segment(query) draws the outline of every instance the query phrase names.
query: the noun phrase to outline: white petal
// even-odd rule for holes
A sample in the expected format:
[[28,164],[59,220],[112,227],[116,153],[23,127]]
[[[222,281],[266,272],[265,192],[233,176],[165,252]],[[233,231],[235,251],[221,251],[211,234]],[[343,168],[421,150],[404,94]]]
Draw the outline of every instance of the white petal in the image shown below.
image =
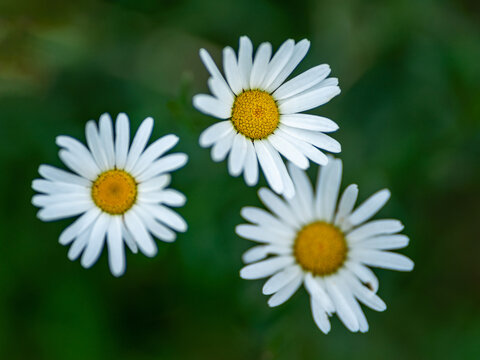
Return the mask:
[[98,172],[94,169],[88,166],[88,163],[83,162],[82,159],[75,156],[70,152],[65,150],[59,150],[59,156],[63,163],[73,171],[85,178],[93,181],[97,178]]
[[100,208],[94,207],[86,212],[73,223],[63,230],[59,238],[59,243],[63,245],[67,245],[75,238],[81,234],[97,219],[101,212]]
[[216,123],[212,125],[202,132],[200,136],[199,141],[200,146],[205,148],[210,146],[217,142],[217,141],[223,137],[232,130],[232,122],[229,120]]
[[87,187],[91,185],[90,181],[86,179],[63,170],[54,167],[49,165],[40,165],[38,170],[40,175],[49,180],[56,182],[66,183],[68,184],[79,185],[83,187]]
[[399,249],[403,248],[407,246],[409,242],[409,238],[404,235],[388,235],[384,236],[380,236],[374,237],[355,243],[355,247],[368,248],[380,250],[388,250]]
[[268,65],[267,71],[261,87],[265,89],[269,92],[275,89],[271,86],[276,79],[281,73],[284,68],[292,56],[295,44],[293,40],[289,39],[283,43],[275,54],[272,59]]
[[84,268],[88,268],[92,266],[98,259],[102,251],[104,245],[106,233],[108,227],[111,220],[111,216],[103,212],[98,218],[94,224],[88,242],[87,246],[82,256],[81,260],[81,264]]
[[246,143],[247,147],[247,150],[245,158],[244,171],[244,175],[245,181],[248,186],[255,186],[258,182],[258,162],[256,152],[252,141],[248,140]]
[[405,256],[400,254],[383,251],[374,250],[366,249],[353,249],[350,253],[351,258],[355,260],[363,263],[370,266],[375,267],[394,270],[401,271],[411,271],[415,265],[412,260]]
[[279,87],[273,94],[274,98],[278,100],[283,100],[287,98],[300,93],[305,90],[309,89],[323,80],[327,77],[330,72],[330,66],[326,64],[322,64],[314,67],[306,71],[290,80]]
[[330,321],[329,320],[327,314],[321,305],[318,299],[314,297],[310,297],[310,301],[312,314],[314,320],[317,326],[320,330],[326,334],[328,334],[331,329]]
[[71,153],[73,157],[80,159],[84,166],[90,168],[89,172],[93,173],[97,173],[97,174],[101,172],[97,164],[93,158],[89,150],[81,143],[77,140],[71,137],[67,136],[58,136],[56,139],[56,144],[61,147],[67,150]]
[[222,86],[223,89],[228,89],[228,93],[229,91],[233,99],[233,92],[232,94],[230,88],[228,85],[215,64],[213,60],[209,54],[205,49],[200,49],[199,53],[202,61],[213,78],[223,83]]
[[231,117],[231,104],[226,103],[212,96],[204,94],[198,94],[193,97],[193,104],[196,109],[208,115],[214,116],[214,117],[222,119],[227,119]]
[[337,277],[337,285],[348,305],[355,315],[357,319],[359,326],[359,331],[363,333],[368,332],[369,326],[367,320],[360,306],[357,301],[353,295],[351,290],[345,282],[344,276],[340,273]]
[[141,217],[148,231],[152,234],[157,238],[165,242],[171,242],[175,241],[176,237],[176,233],[164,225],[155,220],[153,216],[149,212],[144,210],[140,205],[136,210]]
[[322,166],[328,164],[328,159],[326,155],[309,143],[295,137],[285,132],[281,128],[277,128],[275,134],[282,137],[282,138],[290,143],[296,147],[308,158],[314,162]]
[[[355,184],[350,184],[344,191],[340,199],[337,212],[335,216],[335,222],[334,220],[335,225],[342,225],[351,212],[355,204],[358,194],[358,186]],[[347,230],[347,226],[343,226],[340,228],[344,231]]]
[[247,90],[250,86],[250,76],[252,65],[252,58],[253,46],[250,40],[247,36],[242,36],[240,39],[238,58],[238,70],[240,74],[242,81],[242,88]]
[[84,250],[87,245],[91,233],[92,227],[90,227],[90,228],[86,230],[78,236],[72,244],[68,252],[67,256],[69,260],[73,261],[77,259]]
[[393,234],[403,230],[404,226],[400,221],[392,219],[383,219],[371,221],[355,229],[348,233],[346,237],[349,242],[354,243],[358,241],[363,240],[375,236],[385,234]]
[[386,305],[383,300],[379,297],[371,290],[360,282],[354,275],[347,271],[343,271],[342,273],[345,280],[355,296],[364,304],[374,310],[378,311],[382,311],[386,310]]
[[299,229],[299,221],[298,217],[294,214],[289,206],[279,197],[270,190],[266,188],[261,188],[258,192],[259,197],[263,203],[270,211],[276,215],[283,221],[295,229]]
[[302,272],[301,268],[297,265],[292,265],[277,273],[270,278],[264,285],[262,289],[263,294],[270,295],[275,293],[287,285],[295,279],[302,276]]
[[378,292],[379,283],[378,279],[375,275],[372,270],[365,266],[357,262],[351,261],[347,261],[345,265],[348,270],[349,270],[359,278],[361,282],[365,284],[374,292]]
[[327,291],[331,298],[335,306],[337,314],[339,318],[350,331],[355,332],[359,330],[359,324],[356,315],[350,307],[348,303],[343,294],[336,283],[335,278],[332,276],[325,278],[325,283]]
[[327,118],[315,115],[307,114],[290,114],[286,115],[281,115],[280,120],[281,123],[290,127],[308,130],[315,131],[327,132],[331,132],[335,131],[339,128],[337,124],[331,120]]
[[138,253],[138,247],[133,236],[127,228],[125,224],[125,221],[122,221],[122,233],[125,243],[134,254]]
[[166,152],[172,148],[176,145],[179,139],[176,135],[171,134],[162,137],[158,139],[147,148],[140,157],[130,173],[135,177],[136,177],[150,166],[152,166],[152,163]]
[[246,220],[258,225],[266,227],[270,227],[285,234],[285,236],[291,237],[295,237],[296,233],[291,227],[283,223],[278,219],[266,211],[262,209],[254,207],[244,207],[241,211],[241,216]]
[[236,226],[235,231],[239,236],[249,240],[260,242],[278,244],[276,245],[289,244],[292,240],[289,236],[277,231],[275,231],[271,228],[266,228],[258,226],[247,224],[241,224]]
[[270,245],[260,245],[252,247],[248,250],[242,255],[242,259],[245,264],[247,264],[265,259],[268,255],[291,255],[292,251],[290,246]]
[[235,99],[233,94],[230,88],[226,83],[223,78],[219,79],[214,77],[210,77],[207,82],[209,88],[213,95],[218,99],[227,105],[230,105],[230,108],[233,104]]
[[272,51],[272,47],[270,43],[266,42],[260,45],[257,50],[253,64],[250,76],[250,88],[254,89],[259,88],[262,83],[265,76],[270,59]]
[[136,181],[141,182],[146,181],[153,178],[166,173],[172,172],[182,167],[186,164],[188,160],[188,156],[183,153],[174,153],[163,157],[158,160],[154,162],[144,171],[136,176]]
[[252,264],[248,265],[241,269],[240,276],[244,279],[257,279],[264,278],[270,276],[284,268],[294,263],[293,257],[289,256],[279,256]]
[[184,205],[186,201],[186,197],[181,193],[173,189],[167,189],[162,191],[156,192],[139,192],[138,200],[143,202],[150,203],[161,203],[165,204],[169,206],[179,207]]
[[283,195],[287,198],[292,198],[295,194],[295,188],[290,176],[287,170],[284,162],[278,152],[278,151],[273,148],[268,139],[264,141],[265,148],[270,153],[272,158],[279,172],[282,179],[283,187]]
[[116,123],[116,127],[115,134],[116,132],[115,143],[115,163],[117,168],[122,169],[125,167],[126,162],[128,153],[130,137],[130,126],[128,118],[126,114],[121,113],[117,116]]
[[282,154],[286,158],[300,168],[304,170],[309,167],[309,162],[303,153],[294,146],[292,144],[276,134],[271,134],[268,138],[268,140],[276,150]]
[[269,298],[268,303],[269,307],[275,307],[280,305],[287,301],[298,289],[301,285],[303,281],[303,277],[301,273],[298,275],[290,282]]
[[122,231],[121,216],[113,216],[108,228],[107,233],[108,254],[109,266],[111,271],[113,275],[117,277],[123,275],[125,271],[125,255],[124,244],[122,238]]
[[109,114],[105,113],[106,114],[101,115],[99,122],[99,134],[102,145],[106,158],[108,168],[113,168],[115,165],[114,141],[113,136],[113,127],[111,118]]
[[91,199],[88,193],[62,193],[61,194],[47,195],[34,195],[32,198],[32,205],[39,207],[47,207],[60,204],[67,203],[71,203],[87,201]]
[[313,277],[311,273],[307,273],[305,276],[305,286],[311,297],[317,299],[323,310],[327,312],[329,315],[336,311],[333,303],[326,291],[324,283],[321,278],[317,277]]
[[69,183],[55,182],[47,180],[39,179],[35,179],[32,183],[32,189],[38,192],[46,194],[70,194],[74,193],[81,194],[89,194],[90,190],[89,186],[78,185],[73,183]]
[[96,123],[92,120],[87,122],[86,129],[86,138],[88,146],[97,164],[101,171],[105,171],[109,169],[109,165],[106,153],[99,134]]
[[152,257],[156,255],[158,250],[156,245],[150,234],[148,232],[144,224],[134,210],[136,206],[134,206],[131,210],[127,212],[124,216],[125,225],[130,232],[141,252],[147,256]]
[[340,93],[340,88],[337,86],[328,86],[296,95],[284,100],[279,103],[279,110],[281,114],[290,114],[305,111],[322,105],[330,101],[334,97]]
[[135,135],[130,148],[126,161],[125,170],[129,172],[132,170],[144,149],[150,137],[153,127],[153,120],[151,117],[147,117],[141,124]]
[[342,163],[340,159],[330,158],[329,163],[323,168],[318,177],[317,191],[316,204],[315,204],[317,215],[319,218],[324,220],[330,224],[333,220],[334,213],[336,206],[342,175]]
[[288,134],[299,139],[309,143],[319,148],[324,149],[330,152],[337,153],[341,151],[341,147],[340,143],[336,140],[325,134],[320,132],[315,132],[308,130],[301,129],[290,127],[285,125],[281,125],[281,129]]
[[242,90],[242,80],[241,75],[239,71],[235,54],[234,50],[230,47],[225,47],[223,50],[223,66],[225,75],[228,83],[233,92],[238,95]]
[[280,193],[284,192],[284,187],[281,175],[279,170],[276,165],[275,161],[270,153],[267,148],[264,141],[260,140],[255,140],[254,143],[255,148],[258,158],[260,164],[266,179],[269,185],[275,192]]
[[164,188],[169,184],[171,180],[171,176],[168,174],[162,174],[164,175],[157,176],[139,184],[138,185],[138,189],[139,193],[147,193],[149,192],[162,190]]
[[226,135],[216,142],[211,151],[211,156],[213,160],[213,161],[218,162],[223,161],[228,154],[231,148],[233,143],[233,139],[236,133],[234,132],[233,127],[232,128]]
[[368,220],[372,217],[383,207],[390,197],[390,191],[387,189],[383,189],[374,194],[366,200],[348,217],[348,221],[355,226],[360,224]]
[[295,186],[296,192],[296,196],[298,199],[301,210],[307,220],[314,218],[313,209],[313,202],[314,198],[312,185],[306,173],[291,163],[288,164],[290,174]]
[[40,210],[37,214],[38,218],[43,221],[50,221],[62,219],[78,215],[85,212],[89,210],[94,206],[91,200],[89,201],[83,201],[63,203],[59,203],[54,205],[48,206]]
[[304,38],[294,46],[293,52],[288,61],[272,83],[268,86],[267,90],[271,92],[278,88],[293,71],[305,56],[310,46],[310,42]]
[[247,141],[251,141],[245,138],[242,134],[238,133],[234,137],[231,151],[229,156],[228,163],[228,168],[230,175],[235,177],[239,175],[242,171],[244,167],[245,158],[247,150]]
[[177,231],[181,232],[185,232],[188,226],[184,219],[178,214],[174,211],[162,205],[144,205],[144,210],[149,212],[155,219]]

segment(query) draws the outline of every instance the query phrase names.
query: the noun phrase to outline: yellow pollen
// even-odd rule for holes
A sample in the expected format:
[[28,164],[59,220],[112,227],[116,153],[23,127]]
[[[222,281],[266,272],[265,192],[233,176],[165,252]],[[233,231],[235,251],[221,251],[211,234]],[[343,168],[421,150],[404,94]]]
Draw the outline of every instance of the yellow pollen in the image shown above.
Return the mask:
[[251,139],[261,139],[266,137],[273,133],[277,127],[279,122],[279,113],[277,104],[271,95],[265,91],[257,90],[247,90],[237,96],[233,104],[231,120],[236,130],[245,136]]
[[324,222],[318,221],[305,226],[298,233],[294,245],[294,254],[297,261],[305,271],[309,271],[314,275],[322,276],[334,273],[340,268],[346,259],[347,251],[347,245],[342,232],[334,226]]
[[131,208],[135,202],[137,195],[137,185],[134,178],[131,175],[124,171],[115,169],[101,173],[92,185],[91,195],[95,204],[103,211],[112,215],[118,215],[123,214]]

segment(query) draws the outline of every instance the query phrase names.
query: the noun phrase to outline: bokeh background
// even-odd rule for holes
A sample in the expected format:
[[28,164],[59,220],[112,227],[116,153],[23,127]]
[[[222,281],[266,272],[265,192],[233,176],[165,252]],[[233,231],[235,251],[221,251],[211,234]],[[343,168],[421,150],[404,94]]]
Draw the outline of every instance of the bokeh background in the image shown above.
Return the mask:
[[[476,0],[442,1],[364,1],[208,0],[66,1],[0,0],[0,359],[42,360],[97,359],[140,360],[167,359],[480,359],[480,239],[478,227],[480,212],[480,6]],[[207,73],[198,56],[198,48],[206,47],[218,62],[222,46],[238,47],[238,36],[249,35],[256,46],[263,41],[271,41],[276,49],[286,38],[311,39],[311,50],[295,73],[321,63],[329,63],[340,82],[342,94],[313,113],[333,118],[341,127],[333,136],[343,144],[344,184],[359,183],[361,201],[380,188],[390,187],[393,197],[378,216],[402,219],[412,244],[402,252],[417,262],[412,274],[375,270],[381,281],[379,293],[389,306],[384,314],[365,309],[371,330],[366,334],[352,334],[334,317],[330,335],[325,335],[315,328],[304,289],[279,308],[269,309],[261,292],[262,282],[240,280],[241,253],[253,244],[234,235],[234,226],[241,222],[240,207],[259,204],[255,188],[247,188],[241,179],[228,177],[225,163],[212,163],[208,151],[198,146],[198,134],[214,120],[195,111],[190,103],[193,94],[206,91]],[[156,118],[154,137],[173,132],[182,138],[176,149],[190,154],[190,164],[173,175],[173,185],[188,195],[188,204],[179,211],[189,222],[189,230],[173,244],[159,243],[159,253],[154,259],[128,254],[126,275],[118,279],[109,274],[105,253],[90,271],[66,258],[67,249],[57,243],[59,233],[71,220],[49,223],[37,221],[31,200],[31,183],[41,162],[61,166],[54,137],[65,133],[84,140],[84,124],[104,113],[128,112],[134,128],[148,115]]]

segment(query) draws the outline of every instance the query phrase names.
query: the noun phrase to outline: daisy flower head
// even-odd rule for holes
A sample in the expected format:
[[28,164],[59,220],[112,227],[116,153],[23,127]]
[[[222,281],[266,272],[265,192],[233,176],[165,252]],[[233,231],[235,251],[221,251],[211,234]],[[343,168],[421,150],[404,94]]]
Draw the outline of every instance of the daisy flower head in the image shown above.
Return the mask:
[[33,189],[41,194],[33,195],[32,203],[40,209],[37,215],[42,221],[50,221],[77,216],[80,216],[60,234],[59,241],[62,245],[71,245],[68,254],[69,260],[75,260],[81,255],[81,265],[86,268],[91,267],[98,259],[105,244],[107,245],[109,266],[113,275],[120,276],[124,273],[126,266],[124,242],[134,254],[139,250],[147,256],[152,257],[158,252],[154,237],[166,242],[173,242],[176,237],[175,231],[184,232],[187,228],[186,220],[168,207],[184,206],[186,199],[183,194],[175,190],[167,188],[170,181],[169,173],[184,166],[187,161],[187,155],[180,153],[163,155],[178,143],[178,137],[174,135],[167,135],[146,146],[151,134],[154,122],[151,117],[143,120],[130,145],[130,126],[128,117],[122,113],[117,116],[115,124],[115,136],[112,120],[108,114],[102,114],[98,125],[92,120],[87,123],[86,130],[87,146],[69,136],[58,136],[55,141],[60,148],[59,157],[72,172],[65,171],[48,165],[41,165],[38,170],[43,179],[35,179],[32,184]]
[[259,189],[259,198],[270,211],[252,207],[242,208],[242,216],[251,223],[237,226],[236,231],[239,236],[261,243],[244,253],[243,260],[247,265],[239,272],[243,279],[269,278],[263,286],[263,293],[270,296],[268,303],[271,307],[280,305],[289,299],[303,283],[310,297],[311,309],[315,323],[324,333],[328,333],[331,327],[329,317],[335,313],[351,332],[368,332],[368,324],[359,302],[377,311],[385,311],[386,305],[377,294],[379,283],[375,275],[368,266],[401,271],[412,271],[414,264],[408,257],[388,251],[407,247],[409,237],[399,233],[403,228],[402,222],[392,219],[370,220],[384,205],[390,197],[388,189],[380,190],[354,209],[358,191],[357,185],[352,184],[344,190],[337,207],[337,199],[341,182],[342,160],[330,158],[329,163],[320,169],[315,193],[305,172],[289,163],[289,170],[296,189],[295,197],[282,199],[266,188]]
[[194,96],[193,104],[199,111],[222,120],[207,128],[201,135],[199,141],[202,147],[212,147],[211,156],[214,161],[222,161],[228,156],[228,171],[233,176],[239,176],[242,172],[246,183],[250,186],[257,184],[259,173],[259,164],[270,187],[277,193],[291,197],[294,193],[294,187],[281,155],[303,169],[307,169],[311,161],[321,165],[327,164],[328,158],[320,149],[336,153],[341,151],[340,143],[324,133],[336,131],[338,127],[332,120],[319,116],[300,113],[324,104],[340,93],[337,78],[326,78],[330,73],[330,67],[325,64],[317,66],[285,82],[289,76],[304,57],[311,43],[305,39],[296,43],[291,39],[284,42],[272,57],[272,44],[265,42],[259,46],[254,57],[252,43],[248,37],[244,36],[240,38],[238,57],[230,46],[223,49],[223,67],[225,79],[205,49],[200,49],[200,56],[211,76],[207,82],[212,95],[200,94]]

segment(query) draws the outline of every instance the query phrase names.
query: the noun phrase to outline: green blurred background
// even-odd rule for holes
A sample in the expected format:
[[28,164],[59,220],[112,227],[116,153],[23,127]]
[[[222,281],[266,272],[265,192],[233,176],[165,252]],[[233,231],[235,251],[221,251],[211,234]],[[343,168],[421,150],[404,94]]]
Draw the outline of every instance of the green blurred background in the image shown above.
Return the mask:
[[[157,359],[480,359],[480,239],[478,227],[480,212],[480,10],[479,1],[362,1],[358,0],[318,1],[228,0],[131,1],[0,1],[0,359],[57,360],[84,359],[152,360]],[[391,188],[393,196],[379,216],[399,218],[404,222],[412,244],[403,251],[417,263],[412,274],[375,270],[381,281],[379,294],[389,305],[385,313],[365,310],[371,328],[367,334],[352,334],[334,317],[330,335],[324,335],[314,325],[304,289],[279,308],[269,309],[261,292],[262,282],[240,280],[241,253],[253,244],[234,235],[234,226],[241,222],[240,207],[259,204],[255,188],[247,188],[242,179],[228,177],[225,163],[212,163],[208,151],[198,146],[198,134],[214,120],[192,109],[191,95],[206,91],[207,73],[198,56],[198,49],[205,46],[218,62],[222,46],[238,47],[238,36],[249,35],[256,46],[263,41],[271,41],[276,49],[286,38],[311,39],[311,50],[295,73],[321,63],[329,63],[340,82],[342,94],[314,112],[334,119],[341,127],[333,136],[343,144],[344,185],[354,182],[360,185],[360,201],[382,187]],[[116,115],[123,111],[128,113],[134,128],[148,115],[156,120],[154,137],[173,132],[182,138],[176,149],[190,154],[189,165],[173,175],[173,185],[188,195],[188,204],[179,211],[188,221],[190,229],[173,244],[159,243],[159,253],[154,259],[128,254],[126,275],[118,280],[109,274],[105,253],[92,269],[86,270],[66,257],[67,249],[57,243],[59,233],[71,220],[43,224],[35,216],[30,185],[41,162],[61,166],[54,137],[65,133],[84,140],[84,124],[106,112]]]

